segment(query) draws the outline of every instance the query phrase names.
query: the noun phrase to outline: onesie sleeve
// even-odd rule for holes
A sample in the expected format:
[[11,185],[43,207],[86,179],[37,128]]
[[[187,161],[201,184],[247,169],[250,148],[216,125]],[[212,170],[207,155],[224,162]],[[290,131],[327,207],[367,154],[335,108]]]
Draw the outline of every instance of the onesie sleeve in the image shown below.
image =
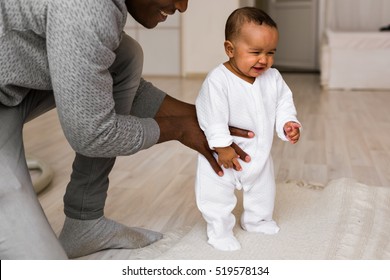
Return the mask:
[[285,136],[283,128],[286,122],[292,121],[296,122],[300,124],[297,118],[297,114],[295,106],[293,100],[293,96],[291,90],[283,79],[281,75],[278,70],[274,69],[277,92],[276,118],[276,131],[279,138],[285,141],[288,141],[287,137]]
[[48,11],[46,40],[51,80],[59,118],[66,138],[75,151],[87,156],[100,157],[112,157],[131,154],[154,145],[158,140],[160,131],[157,123],[151,118],[144,118],[128,115],[119,115],[115,113],[113,94],[113,81],[109,69],[116,57],[114,51],[119,45],[124,24],[126,20],[126,11],[125,6],[119,8],[113,1],[101,0],[88,0],[82,1],[68,0],[66,1],[53,1],[49,6]]
[[215,71],[209,74],[202,86],[196,101],[196,108],[199,125],[204,132],[208,142],[210,149],[214,149],[217,147],[226,147],[231,145],[233,141],[233,137],[230,134],[228,123],[229,119],[228,100],[227,94],[228,92],[226,87],[227,83],[223,81],[223,77],[218,75]]

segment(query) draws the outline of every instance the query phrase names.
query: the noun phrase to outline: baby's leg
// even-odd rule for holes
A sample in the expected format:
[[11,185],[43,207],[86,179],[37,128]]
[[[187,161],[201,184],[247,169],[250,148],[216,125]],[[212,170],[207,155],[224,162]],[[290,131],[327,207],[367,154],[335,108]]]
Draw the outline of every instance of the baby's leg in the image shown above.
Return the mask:
[[243,229],[252,232],[257,232],[267,234],[276,234],[280,229],[272,217],[273,213],[275,196],[275,183],[272,171],[265,175],[261,176],[250,189],[244,191],[243,200],[243,204],[244,210],[241,219],[241,225]]
[[229,251],[237,250],[241,248],[240,244],[234,236],[233,233],[233,228],[235,224],[235,218],[232,212],[236,204],[237,200],[234,193],[234,185],[219,177],[213,172],[211,168],[202,168],[210,164],[207,162],[202,162],[203,158],[198,161],[198,168],[196,184],[196,199],[198,207],[207,223],[207,229],[208,243],[218,250]]

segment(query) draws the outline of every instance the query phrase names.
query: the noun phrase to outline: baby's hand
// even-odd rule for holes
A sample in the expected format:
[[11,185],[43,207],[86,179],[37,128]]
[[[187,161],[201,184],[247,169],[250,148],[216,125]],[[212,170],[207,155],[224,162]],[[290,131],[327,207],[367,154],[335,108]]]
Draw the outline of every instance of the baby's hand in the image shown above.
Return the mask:
[[300,128],[302,126],[298,123],[290,121],[291,122],[287,122],[284,126],[284,132],[286,136],[290,143],[294,144],[299,140],[300,136]]
[[227,169],[229,168],[233,168],[238,171],[242,170],[241,166],[238,161],[239,156],[231,146],[227,146],[229,147],[221,147],[215,148],[215,150],[218,154],[218,164],[222,166]]

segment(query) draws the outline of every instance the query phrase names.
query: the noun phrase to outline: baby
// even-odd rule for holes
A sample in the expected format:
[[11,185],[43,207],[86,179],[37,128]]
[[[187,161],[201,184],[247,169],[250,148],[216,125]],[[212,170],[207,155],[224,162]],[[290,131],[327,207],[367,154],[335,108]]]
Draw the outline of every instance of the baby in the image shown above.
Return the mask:
[[[292,93],[278,71],[272,68],[278,40],[277,24],[263,11],[253,7],[244,7],[236,10],[229,16],[226,23],[224,48],[229,60],[218,66],[209,73],[202,86],[196,102],[198,121],[207,138],[210,148],[215,150],[218,162],[223,168],[225,174],[221,177],[215,174],[205,157],[199,154],[196,181],[196,198],[198,207],[207,223],[208,242],[217,249],[228,251],[241,249],[241,245],[233,234],[236,219],[232,213],[237,201],[235,189],[243,190],[243,212],[241,218],[241,227],[247,231],[268,234],[275,234],[280,230],[273,218],[275,191],[275,183],[271,150],[275,130],[282,140],[296,143],[299,139],[301,126],[296,117],[296,110],[293,102]],[[243,128],[254,132],[255,136],[251,139],[231,136],[229,130],[229,126]],[[252,157],[249,163],[238,161],[239,157],[231,146],[234,141]]]

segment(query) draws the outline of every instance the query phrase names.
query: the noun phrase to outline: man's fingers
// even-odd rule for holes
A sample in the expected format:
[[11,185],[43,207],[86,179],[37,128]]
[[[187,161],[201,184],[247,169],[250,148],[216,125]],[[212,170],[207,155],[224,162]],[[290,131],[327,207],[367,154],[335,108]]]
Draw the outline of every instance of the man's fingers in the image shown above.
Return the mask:
[[247,138],[252,138],[254,137],[254,133],[251,131],[234,127],[229,127],[230,133],[231,135],[236,136]]
[[209,151],[208,153],[204,155],[217,175],[219,176],[223,176],[223,172],[219,164],[213,155],[212,151]]
[[241,171],[242,169],[241,165],[239,163],[238,158],[234,158],[232,161],[233,165],[233,168],[237,171]]
[[239,156],[240,158],[241,159],[245,161],[245,162],[249,162],[250,160],[250,156],[241,149],[237,144],[233,143],[232,142],[231,146]]

